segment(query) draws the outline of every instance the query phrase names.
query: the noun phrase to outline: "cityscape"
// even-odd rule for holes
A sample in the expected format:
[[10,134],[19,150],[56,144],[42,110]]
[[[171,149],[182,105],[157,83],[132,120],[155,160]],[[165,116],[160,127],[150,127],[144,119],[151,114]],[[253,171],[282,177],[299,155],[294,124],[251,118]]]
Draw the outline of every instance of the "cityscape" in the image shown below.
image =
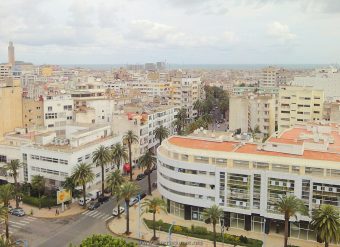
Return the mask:
[[187,247],[193,246],[302,247],[340,247],[340,98],[339,33],[334,30],[335,23],[340,23],[340,2],[329,0],[318,1],[298,0],[294,1],[254,0],[235,1],[205,0],[79,1],[4,0],[0,4],[0,148],[0,247],[102,247],[168,246]]

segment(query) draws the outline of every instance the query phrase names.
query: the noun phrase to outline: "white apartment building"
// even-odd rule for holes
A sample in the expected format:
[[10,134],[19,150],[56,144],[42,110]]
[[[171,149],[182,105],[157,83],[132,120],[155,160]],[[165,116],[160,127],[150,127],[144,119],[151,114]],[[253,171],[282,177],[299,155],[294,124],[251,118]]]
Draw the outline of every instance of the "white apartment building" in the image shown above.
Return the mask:
[[[230,141],[222,134],[202,132],[187,136],[173,136],[164,141],[158,149],[157,155],[158,161],[158,189],[162,196],[167,202],[167,209],[169,213],[188,220],[196,220],[203,221],[203,210],[215,204],[220,206],[224,212],[224,224],[229,227],[260,232],[284,234],[284,224],[283,215],[278,212],[276,204],[281,196],[288,195],[294,195],[303,200],[309,212],[323,204],[330,204],[340,208],[340,127],[335,124],[327,124],[323,125],[311,124],[298,126],[288,129],[279,135],[271,137],[264,143],[259,144]],[[289,231],[290,237],[316,241],[316,235],[309,224],[310,218],[306,215],[299,215],[295,218],[290,219]]]
[[335,69],[331,67],[330,68],[315,70],[311,75],[305,76],[296,76],[293,81],[293,85],[300,86],[311,86],[316,89],[319,90],[323,90],[325,94],[325,98],[330,101],[335,100],[340,100],[340,70]]
[[73,100],[70,95],[65,94],[65,95],[48,96],[44,96],[43,99],[44,126],[48,128],[53,130],[53,129],[57,130],[62,129],[68,124],[73,122]]
[[[115,144],[121,142],[121,137],[113,135],[112,130],[110,125],[92,125],[67,125],[65,128],[65,135],[59,136],[58,137],[55,131],[38,134],[34,137],[35,139],[34,143],[21,146],[22,159],[24,170],[24,180],[30,183],[33,175],[42,175],[47,180],[47,184],[51,187],[59,187],[66,177],[71,176],[73,169],[80,163],[93,163],[92,158],[93,152],[102,145],[108,147],[110,147]],[[93,171],[95,174],[95,181],[92,183],[99,183],[101,180],[101,168],[93,164]],[[114,169],[114,165],[106,167],[105,173],[106,173]]]
[[162,125],[167,128],[168,128],[170,136],[175,134],[174,124],[176,112],[173,106],[148,106],[141,107],[133,105],[127,105],[123,108],[125,113],[115,116],[112,122],[113,128],[116,134],[123,136],[127,131],[131,130],[138,136],[139,140],[138,144],[133,145],[133,160],[137,160],[140,156],[146,152],[147,150],[156,148],[159,144],[159,140],[155,138],[155,129]]
[[253,95],[251,96],[231,96],[229,99],[229,128],[232,132],[238,129],[241,129],[241,132],[247,132],[250,130],[254,130],[258,127],[262,134],[271,135],[275,130],[275,105],[276,107],[275,97],[272,95]]
[[305,123],[311,121],[318,120],[322,120],[323,116],[324,95],[324,91],[315,89],[312,87],[286,86],[281,86],[279,92],[278,105],[278,129],[281,133],[283,130],[287,129],[296,124]]
[[169,102],[176,107],[176,111],[184,107],[187,111],[188,117],[188,121],[190,121],[197,116],[197,112],[194,108],[194,103],[199,99],[205,99],[204,87],[199,76],[184,74],[178,70],[175,75],[171,77],[170,90],[170,98]]
[[259,86],[262,87],[266,88],[267,87],[271,87],[273,88],[278,87],[278,70],[280,69],[273,67],[268,67],[261,70],[259,80]]

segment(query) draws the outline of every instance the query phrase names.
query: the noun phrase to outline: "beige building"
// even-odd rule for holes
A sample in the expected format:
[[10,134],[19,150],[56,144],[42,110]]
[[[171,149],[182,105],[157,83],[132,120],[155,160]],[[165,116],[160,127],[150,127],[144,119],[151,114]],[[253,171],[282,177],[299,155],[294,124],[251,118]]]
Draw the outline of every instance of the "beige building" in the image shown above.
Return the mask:
[[340,123],[340,101],[335,102],[331,103],[330,117],[330,121],[334,123]]
[[0,123],[0,139],[4,138],[3,137],[4,133],[15,130],[15,128],[22,127],[23,122],[22,119],[22,89],[20,86],[20,80],[14,80],[11,78],[6,78],[6,83],[0,85],[0,110],[1,114]]
[[286,86],[282,86],[284,87],[280,87],[279,94],[278,122],[278,128],[279,132],[289,128],[296,124],[306,123],[315,120],[322,120],[323,116],[324,94],[324,90],[317,90],[312,87]]
[[14,48],[13,43],[12,41],[9,42],[8,51],[8,63],[12,66],[16,65],[15,64],[15,52]]
[[25,128],[29,127],[33,127],[44,126],[43,102],[42,100],[26,99],[24,97],[23,102],[22,111],[23,125]]
[[252,96],[234,96],[230,97],[229,108],[229,129],[233,131],[241,128],[241,132],[247,132],[250,130],[255,130],[257,127],[260,131],[260,132],[267,135],[271,135],[275,130],[275,97],[267,95],[258,96],[258,95]]

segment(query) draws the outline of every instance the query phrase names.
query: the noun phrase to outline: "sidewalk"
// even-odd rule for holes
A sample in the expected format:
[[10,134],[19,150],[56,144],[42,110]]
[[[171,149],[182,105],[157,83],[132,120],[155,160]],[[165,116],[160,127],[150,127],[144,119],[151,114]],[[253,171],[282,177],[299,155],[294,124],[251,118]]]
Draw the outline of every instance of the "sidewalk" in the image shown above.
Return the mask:
[[[35,217],[42,218],[62,218],[64,217],[76,215],[81,213],[85,211],[82,206],[79,205],[77,201],[73,203],[68,207],[67,209],[65,205],[65,210],[63,213],[61,210],[61,205],[58,207],[51,207],[51,209],[46,208],[42,208],[40,209],[36,207],[32,206],[22,203],[20,203],[20,207],[24,210],[27,215],[31,215]],[[11,200],[11,205],[14,206],[16,202],[12,201]],[[56,215],[56,210],[58,209],[59,211],[59,215]],[[33,214],[30,213],[33,212]]]
[[[131,233],[129,237],[149,241],[153,235],[152,229],[148,229],[144,223],[142,218],[152,220],[152,214],[148,213],[144,213],[141,217],[140,228],[140,239],[138,235],[138,205],[134,205],[133,207],[130,207],[130,229]],[[274,234],[270,234],[265,237],[263,233],[242,230],[242,229],[230,228],[226,233],[233,235],[242,235],[247,237],[261,240],[266,243],[265,247],[283,247],[283,235]],[[197,221],[188,221],[173,215],[162,212],[156,215],[156,220],[161,219],[163,222],[171,224],[174,220],[176,225],[191,227],[192,224],[205,227],[210,231],[212,231],[212,225]],[[212,242],[206,240],[198,239],[176,234],[172,234],[171,239],[173,246],[179,246],[180,241],[189,244],[186,246],[212,246]],[[126,229],[126,225],[125,212],[120,219],[114,218],[108,225],[109,229],[114,233],[119,235],[123,235]],[[289,238],[288,243],[294,245],[301,247],[322,247],[325,245],[316,242]],[[168,233],[164,232],[159,232],[157,229],[156,235],[162,243],[168,243]],[[228,244],[218,243],[217,247],[228,246],[233,246]],[[154,191],[153,196],[159,196],[158,191]],[[217,231],[219,232],[221,228],[217,227]],[[335,246],[334,244],[329,246]]]

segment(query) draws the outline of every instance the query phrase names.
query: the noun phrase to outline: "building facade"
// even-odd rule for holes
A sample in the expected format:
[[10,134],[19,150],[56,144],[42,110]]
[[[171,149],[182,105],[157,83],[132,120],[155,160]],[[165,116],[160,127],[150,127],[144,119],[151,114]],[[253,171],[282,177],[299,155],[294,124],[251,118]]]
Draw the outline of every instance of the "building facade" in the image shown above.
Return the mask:
[[317,90],[312,87],[286,86],[282,86],[284,87],[280,87],[279,93],[278,104],[278,128],[279,132],[280,132],[293,126],[296,124],[304,123],[316,120],[323,120],[324,96],[324,90]]
[[[340,140],[339,127],[335,125],[310,126],[297,126],[285,131],[281,135],[271,138],[264,143],[258,145],[250,143],[227,141],[224,135],[215,136],[215,134],[203,133],[185,137],[174,136],[164,141],[158,149],[157,155],[158,159],[158,189],[164,199],[166,199],[168,212],[187,220],[203,220],[202,210],[215,204],[220,206],[224,212],[224,222],[225,226],[260,232],[283,234],[284,228],[283,215],[278,212],[276,204],[281,196],[288,195],[294,195],[303,200],[309,212],[323,204],[330,204],[340,208],[340,171],[339,164]],[[298,215],[297,219],[290,218],[289,233],[292,237],[316,241],[316,235],[309,224],[310,218],[306,215]]]
[[23,98],[22,112],[23,126],[23,127],[27,128],[28,127],[37,127],[44,126],[44,120],[43,103],[42,98],[39,100],[30,99],[26,98]]

